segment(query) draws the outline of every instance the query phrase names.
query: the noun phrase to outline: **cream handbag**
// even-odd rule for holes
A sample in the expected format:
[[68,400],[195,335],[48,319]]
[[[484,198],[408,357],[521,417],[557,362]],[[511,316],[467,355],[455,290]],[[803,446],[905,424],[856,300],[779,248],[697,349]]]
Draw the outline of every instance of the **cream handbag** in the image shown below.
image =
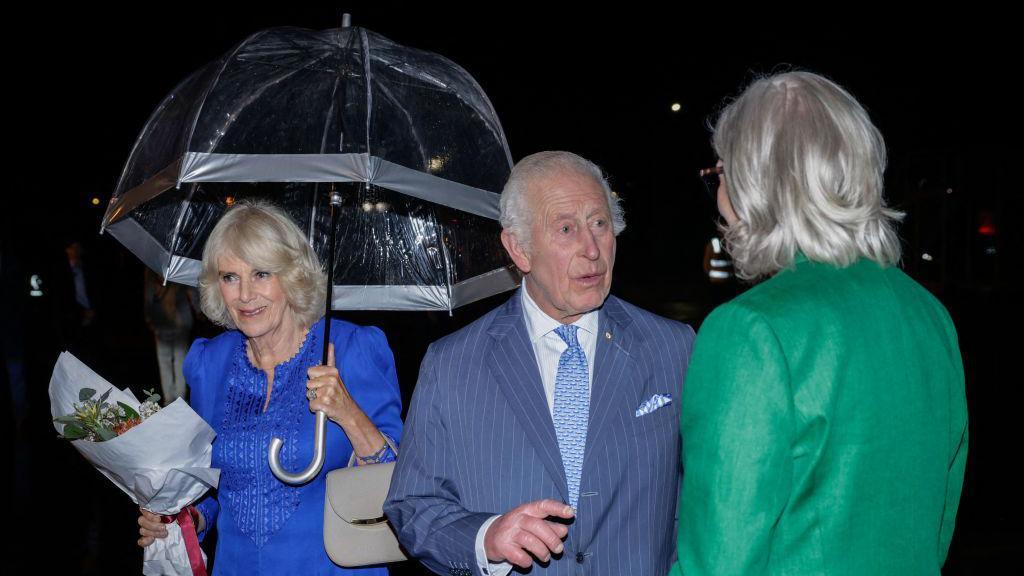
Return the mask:
[[[328,473],[324,509],[324,544],[330,560],[343,567],[355,567],[388,563],[407,560],[383,512],[383,504],[389,489],[395,462],[354,466],[354,453],[348,466]],[[390,440],[385,437],[393,452],[398,453]]]

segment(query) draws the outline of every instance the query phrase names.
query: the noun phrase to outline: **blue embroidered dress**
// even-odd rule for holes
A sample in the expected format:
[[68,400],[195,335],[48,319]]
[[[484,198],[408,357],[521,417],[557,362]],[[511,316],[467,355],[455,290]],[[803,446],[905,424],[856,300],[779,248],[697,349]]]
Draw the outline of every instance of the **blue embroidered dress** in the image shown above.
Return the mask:
[[[213,567],[215,576],[237,574],[388,574],[384,568],[344,569],[330,562],[323,545],[323,524],[326,472],[347,465],[352,448],[341,427],[328,420],[326,463],[318,476],[306,485],[291,486],[278,481],[270,471],[266,456],[272,436],[284,440],[281,456],[283,467],[294,472],[305,468],[312,459],[315,415],[309,411],[306,396],[307,368],[320,364],[322,351],[323,319],[313,325],[297,355],[276,367],[270,402],[265,412],[267,376],[247,359],[244,335],[231,330],[215,338],[196,340],[184,362],[184,372],[191,391],[190,405],[217,431],[211,465],[222,470],[218,489],[197,504],[209,527],[217,527],[218,543]],[[333,320],[331,330],[339,372],[351,396],[381,431],[397,443],[401,430],[401,400],[392,354],[381,330]]]

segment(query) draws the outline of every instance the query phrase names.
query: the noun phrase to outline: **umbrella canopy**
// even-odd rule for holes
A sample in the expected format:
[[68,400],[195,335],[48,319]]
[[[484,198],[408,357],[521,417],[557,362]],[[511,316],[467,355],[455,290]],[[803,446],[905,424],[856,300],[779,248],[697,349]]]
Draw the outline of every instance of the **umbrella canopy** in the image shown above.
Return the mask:
[[225,210],[235,202],[250,197],[269,198],[290,213],[325,262],[331,237],[330,188],[340,192],[334,247],[337,256],[331,271],[333,309],[447,310],[514,287],[519,279],[499,242],[498,193],[511,169],[511,158],[501,125],[485,93],[465,70],[442,56],[402,46],[360,27],[320,31],[280,27],[256,33],[179,84],[160,104],[138,137],[104,217],[103,227],[167,280],[196,285],[204,241]]

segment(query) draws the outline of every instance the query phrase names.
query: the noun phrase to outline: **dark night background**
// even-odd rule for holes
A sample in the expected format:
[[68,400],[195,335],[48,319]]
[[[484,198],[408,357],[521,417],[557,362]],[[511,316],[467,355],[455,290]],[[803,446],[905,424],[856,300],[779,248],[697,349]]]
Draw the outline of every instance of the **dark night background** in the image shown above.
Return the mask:
[[[971,437],[967,476],[954,539],[944,575],[1000,574],[1017,565],[1024,546],[1020,461],[1022,391],[1008,360],[1020,340],[1022,239],[1018,220],[1024,192],[1016,177],[1024,150],[1024,109],[1019,102],[1020,19],[978,9],[972,15],[932,12],[899,18],[879,12],[862,16],[801,10],[802,18],[746,13],[734,5],[700,11],[668,10],[631,3],[617,13],[578,12],[513,4],[467,10],[377,4],[372,10],[347,6],[243,8],[199,4],[163,9],[48,11],[44,4],[8,23],[33,35],[30,41],[7,46],[8,141],[15,149],[2,207],[4,352],[23,351],[32,405],[25,426],[16,431],[7,394],[2,395],[6,487],[15,547],[34,543],[53,553],[14,555],[15,563],[61,573],[137,573],[140,565],[134,506],[53,433],[45,388],[60,345],[52,284],[66,241],[81,239],[98,285],[98,330],[94,368],[114,384],[139,390],[159,385],[152,338],[142,319],[142,265],[110,236],[98,236],[99,221],[135,138],[154,107],[182,78],[260,29],[288,25],[319,29],[339,26],[341,9],[353,13],[353,21],[402,44],[441,53],[465,67],[486,91],[502,121],[514,160],[542,149],[570,149],[602,165],[624,202],[629,226],[620,239],[613,292],[645,307],[696,325],[724,295],[707,284],[701,265],[705,242],[713,232],[713,211],[695,171],[714,163],[707,124],[726,97],[737,94],[754,75],[793,66],[825,74],[850,90],[868,110],[888,144],[887,194],[892,205],[906,212],[904,268],[945,302],[958,326],[967,379]],[[384,328],[395,354],[406,402],[427,343],[471,321],[504,299],[501,295],[446,314],[410,313],[337,313],[343,318]],[[27,277],[42,276],[45,296],[30,299]],[[419,573],[408,565],[396,573]],[[216,332],[201,325],[196,334]]]

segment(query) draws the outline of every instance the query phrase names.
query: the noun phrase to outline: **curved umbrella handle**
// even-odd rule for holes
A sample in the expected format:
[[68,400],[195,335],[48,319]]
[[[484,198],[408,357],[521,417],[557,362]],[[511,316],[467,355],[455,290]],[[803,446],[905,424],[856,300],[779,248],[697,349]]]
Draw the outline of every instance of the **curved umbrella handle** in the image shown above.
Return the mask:
[[[281,466],[279,458],[283,441],[276,437],[272,439],[269,448],[268,459],[270,468],[275,477],[287,484],[295,485],[307,483],[319,474],[325,461],[325,441],[327,417],[325,412],[317,410],[314,437],[314,458],[305,470],[296,474],[289,473]],[[333,275],[335,256],[335,245],[338,214],[337,208],[342,204],[342,198],[332,183],[328,191],[329,197],[331,225],[330,224],[328,261],[326,265],[328,289],[326,293],[325,304],[322,364],[328,365],[331,320]]]
[[275,477],[287,484],[296,485],[307,483],[318,475],[325,461],[325,436],[327,415],[322,411],[317,411],[314,439],[314,458],[304,471],[297,473],[289,473],[280,464],[279,455],[284,441],[276,437],[271,440],[268,457],[270,468]]

